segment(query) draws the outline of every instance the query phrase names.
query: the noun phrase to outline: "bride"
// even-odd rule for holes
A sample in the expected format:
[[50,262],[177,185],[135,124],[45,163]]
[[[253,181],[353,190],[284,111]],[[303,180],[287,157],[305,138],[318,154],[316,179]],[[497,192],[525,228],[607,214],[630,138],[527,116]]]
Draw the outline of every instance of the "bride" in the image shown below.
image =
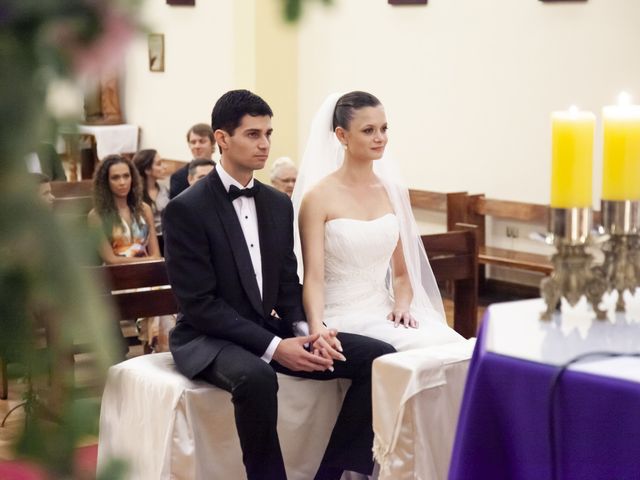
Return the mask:
[[311,333],[327,334],[327,330],[361,334],[388,342],[399,351],[462,341],[463,337],[447,326],[440,294],[423,248],[412,213],[406,188],[401,187],[389,155],[385,151],[387,143],[387,122],[383,106],[376,97],[368,93],[356,91],[341,96],[333,95],[327,98],[314,119],[292,199],[298,219],[299,235],[296,239],[296,254],[303,259],[303,302]]

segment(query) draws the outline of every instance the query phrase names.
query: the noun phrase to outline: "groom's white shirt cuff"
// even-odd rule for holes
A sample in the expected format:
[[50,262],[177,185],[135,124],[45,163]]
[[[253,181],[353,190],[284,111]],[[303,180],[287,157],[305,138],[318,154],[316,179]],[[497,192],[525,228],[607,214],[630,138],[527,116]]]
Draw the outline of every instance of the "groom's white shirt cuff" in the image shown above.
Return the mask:
[[[269,364],[282,338],[275,336],[262,356],[261,359]],[[295,336],[309,336],[309,328],[308,323],[304,321],[298,322],[293,322],[293,329]]]
[[264,353],[261,358],[261,359],[267,363],[270,363],[275,352],[279,344],[282,339],[280,337],[276,336],[272,339],[272,340]]

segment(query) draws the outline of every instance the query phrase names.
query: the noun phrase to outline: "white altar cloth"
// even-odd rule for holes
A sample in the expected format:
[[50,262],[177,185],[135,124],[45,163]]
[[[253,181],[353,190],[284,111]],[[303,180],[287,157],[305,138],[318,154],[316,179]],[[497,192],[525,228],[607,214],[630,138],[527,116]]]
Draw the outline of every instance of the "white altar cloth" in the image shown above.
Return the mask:
[[[246,478],[236,431],[230,394],[201,381],[191,381],[177,371],[170,353],[158,353],[133,358],[110,368],[102,400],[99,437],[98,470],[111,458],[116,457],[129,461],[129,472],[126,478],[134,480],[206,480],[227,479],[240,480]],[[278,431],[289,480],[308,480],[313,478],[325,449],[349,382],[344,380],[318,381],[302,379],[278,374],[279,388],[279,408]]]
[[384,356],[375,360],[373,366],[373,425],[375,437],[375,457],[381,465],[379,480],[443,480],[447,477],[469,362],[476,342],[474,338],[465,341],[419,349]]
[[[551,321],[540,321],[540,314],[547,307],[542,299],[535,299],[495,304],[489,307],[490,322],[486,331],[485,345],[488,352],[550,365],[562,365],[576,356],[591,352],[603,351],[623,353],[635,353],[640,351],[640,296],[637,291],[634,297],[625,292],[626,313],[614,311],[618,294],[609,294],[604,296],[601,307],[607,311],[607,318],[603,321],[598,320],[583,296],[575,307],[570,307],[563,299],[562,306],[562,313],[555,312]],[[592,364],[597,358],[591,358],[581,366],[575,365],[570,368],[589,371],[585,364]]]
[[96,142],[97,158],[101,160],[106,156],[111,154],[134,153],[138,151],[138,126],[127,124],[120,124],[116,125],[78,125],[78,132],[94,135]]

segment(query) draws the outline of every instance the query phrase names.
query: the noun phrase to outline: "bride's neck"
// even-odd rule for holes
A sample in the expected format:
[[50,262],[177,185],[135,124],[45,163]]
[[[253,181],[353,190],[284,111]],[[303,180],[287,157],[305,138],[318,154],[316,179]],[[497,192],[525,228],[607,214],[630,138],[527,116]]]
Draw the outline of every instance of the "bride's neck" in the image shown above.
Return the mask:
[[367,182],[375,179],[375,175],[373,171],[373,161],[359,161],[352,158],[350,156],[346,155],[344,159],[344,163],[340,169],[344,180],[355,183],[366,181]]

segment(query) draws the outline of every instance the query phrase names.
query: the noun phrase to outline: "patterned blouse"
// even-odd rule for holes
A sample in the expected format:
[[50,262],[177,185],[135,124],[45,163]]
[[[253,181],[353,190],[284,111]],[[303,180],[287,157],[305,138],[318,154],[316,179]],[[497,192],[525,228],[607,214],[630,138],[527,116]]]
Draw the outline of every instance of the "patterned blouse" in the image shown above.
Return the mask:
[[121,223],[115,224],[112,228],[112,232],[110,241],[114,254],[118,256],[129,257],[144,257],[148,256],[149,227],[143,217],[139,219],[133,218],[131,226],[121,218]]

